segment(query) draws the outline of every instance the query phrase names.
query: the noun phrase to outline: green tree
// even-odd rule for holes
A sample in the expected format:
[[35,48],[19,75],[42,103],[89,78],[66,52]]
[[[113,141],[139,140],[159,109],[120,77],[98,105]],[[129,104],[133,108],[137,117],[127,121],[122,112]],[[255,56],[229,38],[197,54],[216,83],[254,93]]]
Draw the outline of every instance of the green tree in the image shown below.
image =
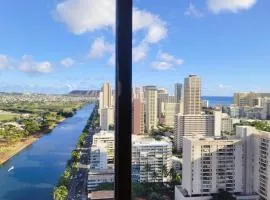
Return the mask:
[[145,164],[144,168],[147,174],[147,183],[149,183],[149,173],[151,169],[151,165],[148,163],[146,164]]
[[34,120],[30,119],[24,121],[25,130],[26,130],[31,134],[35,133],[40,130],[40,126],[38,122]]
[[154,180],[155,183],[158,177],[158,173],[155,171],[153,171],[152,176],[152,177]]
[[163,200],[163,198],[159,193],[155,192],[151,192],[148,199],[151,200]]
[[80,153],[77,151],[73,151],[72,154],[72,158],[73,162],[78,162],[80,158]]
[[54,191],[54,193],[53,196],[54,200],[66,200],[68,195],[68,190],[66,186],[61,186],[57,187]]
[[68,187],[71,177],[72,173],[72,171],[70,167],[67,167],[69,168],[65,168],[67,169],[65,170],[63,175],[61,176],[60,180],[59,185],[63,185],[67,187]]
[[163,165],[162,168],[162,177],[167,177],[168,175],[168,170],[166,165]]

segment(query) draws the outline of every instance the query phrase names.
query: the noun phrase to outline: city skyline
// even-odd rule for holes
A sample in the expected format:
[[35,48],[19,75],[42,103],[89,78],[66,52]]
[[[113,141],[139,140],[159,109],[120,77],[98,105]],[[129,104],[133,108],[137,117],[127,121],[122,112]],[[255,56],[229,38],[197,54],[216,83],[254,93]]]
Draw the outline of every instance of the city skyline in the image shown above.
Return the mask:
[[[180,2],[173,0],[168,5],[161,1],[153,6],[150,2],[134,1],[133,75],[134,85],[139,86],[154,84],[161,87],[170,88],[169,92],[173,94],[173,84],[178,82],[190,74],[195,73],[203,79],[202,94],[214,96],[232,96],[233,92],[248,91],[268,92],[270,90],[268,82],[269,66],[269,41],[265,40],[270,35],[270,30],[266,25],[270,16],[266,8],[269,7],[270,2],[251,0],[246,1],[232,0],[226,4],[220,3],[216,0],[207,0],[203,2]],[[0,27],[4,27],[0,33],[0,78],[0,91],[23,92],[66,93],[74,89],[98,89],[106,80],[114,84],[115,69],[112,63],[114,56],[114,11],[113,6],[106,6],[104,1],[68,0],[61,1],[55,0],[18,2],[12,1],[6,1],[0,9]],[[94,14],[100,11],[105,11],[109,16]],[[114,6],[114,0],[109,0],[109,4]],[[80,20],[89,19],[85,24]],[[70,12],[71,6],[76,8]],[[94,15],[87,15],[88,11]]]

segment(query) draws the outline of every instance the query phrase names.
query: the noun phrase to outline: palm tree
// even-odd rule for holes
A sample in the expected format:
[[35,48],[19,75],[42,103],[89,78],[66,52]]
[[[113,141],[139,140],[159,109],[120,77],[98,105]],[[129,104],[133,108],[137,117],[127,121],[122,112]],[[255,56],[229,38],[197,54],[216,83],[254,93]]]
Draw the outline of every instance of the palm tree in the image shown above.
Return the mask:
[[158,178],[158,174],[155,170],[152,174],[152,177],[154,180],[155,183],[157,178]]
[[54,199],[55,200],[66,200],[68,195],[68,191],[66,187],[64,186],[60,186],[56,188],[53,195]]
[[144,167],[144,168],[147,173],[147,184],[149,181],[149,173],[151,169],[151,165],[147,162]]
[[163,178],[163,177],[167,177],[168,176],[168,172],[167,167],[168,166],[164,165],[162,167],[162,180]]
[[147,173],[147,184],[146,182],[147,186],[147,192],[149,189],[149,173],[151,169],[151,166],[148,162],[147,160],[147,162],[144,167],[144,168]]
[[178,184],[180,184],[181,180],[181,178],[180,174],[179,174],[174,170],[176,169],[171,168],[169,172],[169,175],[171,179],[171,183],[173,183],[173,185]]
[[172,168],[171,168],[168,173],[171,179],[172,182],[175,177],[176,173],[174,169]]

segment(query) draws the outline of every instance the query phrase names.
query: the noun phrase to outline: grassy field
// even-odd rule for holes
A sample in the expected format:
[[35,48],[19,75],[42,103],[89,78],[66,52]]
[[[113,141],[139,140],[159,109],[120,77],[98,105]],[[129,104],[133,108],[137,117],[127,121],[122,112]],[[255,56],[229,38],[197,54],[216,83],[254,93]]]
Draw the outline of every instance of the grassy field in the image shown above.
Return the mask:
[[1,111],[0,112],[0,121],[10,121],[14,119],[16,117],[20,115],[18,114],[9,112]]

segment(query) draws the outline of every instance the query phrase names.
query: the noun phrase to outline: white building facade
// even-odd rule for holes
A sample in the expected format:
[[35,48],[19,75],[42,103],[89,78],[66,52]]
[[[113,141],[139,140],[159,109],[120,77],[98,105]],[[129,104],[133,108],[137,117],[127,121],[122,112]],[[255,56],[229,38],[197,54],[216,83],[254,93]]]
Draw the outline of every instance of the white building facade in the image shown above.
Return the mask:
[[92,146],[90,152],[90,170],[104,170],[108,169],[107,164],[108,163],[107,154],[106,150],[102,147],[98,147]]
[[93,135],[93,141],[92,146],[99,147],[104,149],[107,155],[108,162],[113,162],[114,158],[114,132],[112,131],[100,131],[100,132]]
[[172,146],[171,142],[167,139],[163,138],[163,139],[159,141],[153,140],[155,139],[136,135],[132,137],[132,177],[133,181],[140,182],[160,182],[167,181],[168,177],[165,176],[164,171],[164,167],[169,171],[172,166]]

